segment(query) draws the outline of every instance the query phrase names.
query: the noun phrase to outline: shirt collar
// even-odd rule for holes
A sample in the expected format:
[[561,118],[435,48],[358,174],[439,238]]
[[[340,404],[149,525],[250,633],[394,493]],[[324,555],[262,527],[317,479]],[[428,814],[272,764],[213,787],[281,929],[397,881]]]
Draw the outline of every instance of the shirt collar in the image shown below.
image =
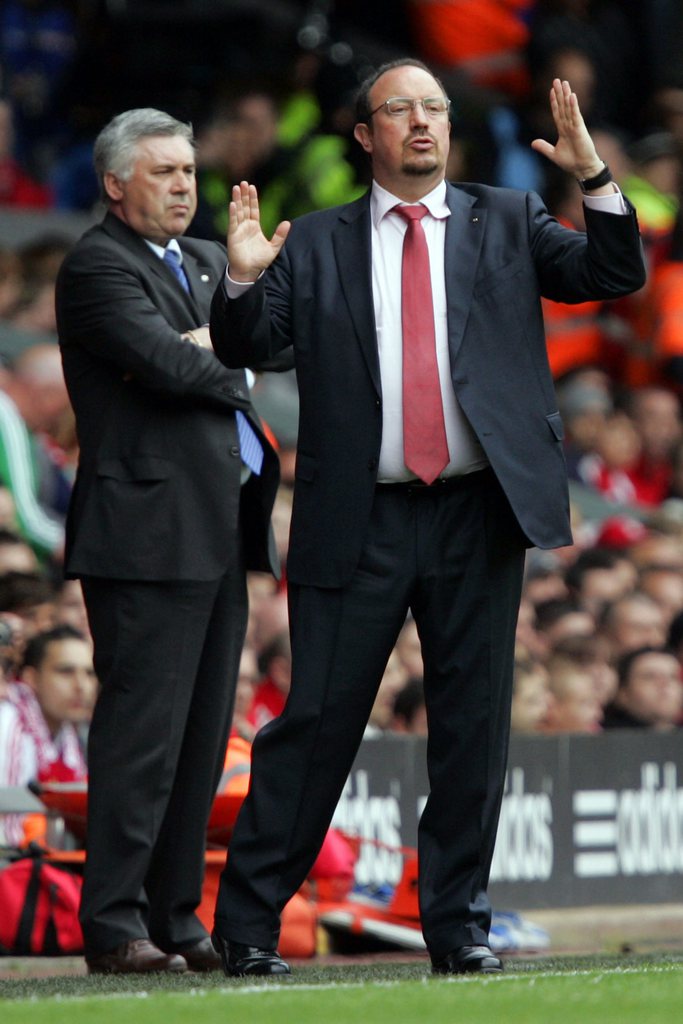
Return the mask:
[[[373,180],[370,203],[373,225],[376,229],[384,217],[393,207],[404,202]],[[426,206],[432,216],[436,219],[444,219],[450,215],[450,210],[446,201],[446,183],[443,179],[433,190],[419,200],[420,203]]]
[[182,265],[183,259],[182,251],[176,238],[171,238],[165,247],[157,244],[148,239],[143,239],[150,248],[160,259],[164,259],[164,254],[167,249],[175,251],[179,257],[180,261],[180,265]]

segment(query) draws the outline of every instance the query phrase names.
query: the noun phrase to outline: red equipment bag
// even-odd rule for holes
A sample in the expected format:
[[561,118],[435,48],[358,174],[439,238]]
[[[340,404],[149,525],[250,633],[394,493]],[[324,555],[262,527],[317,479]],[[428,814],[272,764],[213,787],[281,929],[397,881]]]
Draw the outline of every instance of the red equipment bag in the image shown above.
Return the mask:
[[0,953],[7,955],[28,956],[33,955],[54,956],[83,953],[83,940],[78,914],[82,880],[79,876],[48,863],[39,855],[29,855],[16,860],[0,870]]

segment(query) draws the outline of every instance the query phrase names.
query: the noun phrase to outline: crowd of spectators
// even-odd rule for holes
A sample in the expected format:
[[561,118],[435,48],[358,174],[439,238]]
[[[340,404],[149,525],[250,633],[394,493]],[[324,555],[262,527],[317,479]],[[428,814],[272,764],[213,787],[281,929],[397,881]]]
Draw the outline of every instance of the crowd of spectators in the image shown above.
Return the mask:
[[[628,301],[564,306],[544,300],[549,353],[565,428],[575,540],[571,549],[529,552],[519,624],[512,724],[515,734],[597,733],[612,728],[676,729],[683,725],[683,212],[683,14],[675,0],[646,0],[626,5],[608,0],[407,0],[393,6],[389,26],[383,3],[290,3],[286,22],[268,26],[271,5],[200,5],[136,15],[135,4],[58,0],[5,0],[0,11],[0,212],[61,210],[96,215],[99,203],[90,163],[92,138],[111,114],[131,106],[158,105],[196,125],[199,207],[190,234],[224,240],[229,186],[244,177],[258,184],[264,221],[272,230],[280,219],[352,199],[368,186],[368,169],[352,140],[353,91],[370,63],[409,52],[435,65],[455,102],[450,177],[539,190],[557,219],[582,229],[582,196],[572,180],[558,179],[528,145],[534,137],[548,137],[547,92],[553,75],[570,79],[604,159],[639,212],[649,271],[646,287]],[[28,244],[0,244],[0,784],[24,784],[32,776],[83,776],[82,750],[95,688],[80,584],[61,580],[64,522],[77,454],[72,415],[61,373],[54,315],[54,282],[70,239],[41,231]],[[249,578],[250,618],[238,685],[233,734],[247,741],[284,706],[292,674],[287,615],[286,562],[297,427],[296,383],[291,374],[256,378],[253,398],[280,450],[283,480],[273,519],[285,573],[280,583],[255,573]],[[368,737],[389,732],[427,734],[419,638],[410,619],[390,657],[368,726]],[[40,675],[46,650],[52,661],[62,649],[70,653],[70,691],[57,713]]]

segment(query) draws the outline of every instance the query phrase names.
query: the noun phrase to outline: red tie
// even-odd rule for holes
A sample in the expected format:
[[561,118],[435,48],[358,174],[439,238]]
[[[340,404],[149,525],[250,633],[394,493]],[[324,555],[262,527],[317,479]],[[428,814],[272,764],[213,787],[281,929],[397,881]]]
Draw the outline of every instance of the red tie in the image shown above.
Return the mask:
[[423,205],[393,207],[394,211],[408,221],[404,239],[402,269],[403,392],[404,457],[406,466],[427,484],[431,484],[447,465],[449,458],[437,362],[429,256],[426,239],[421,221],[428,211]]

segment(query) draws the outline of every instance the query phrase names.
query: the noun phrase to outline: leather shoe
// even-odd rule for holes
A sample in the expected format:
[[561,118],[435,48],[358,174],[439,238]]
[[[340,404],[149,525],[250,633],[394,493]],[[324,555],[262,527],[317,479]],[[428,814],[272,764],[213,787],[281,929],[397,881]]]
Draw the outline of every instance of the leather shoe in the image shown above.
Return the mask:
[[280,956],[276,950],[269,950],[234,942],[229,942],[215,932],[211,935],[213,946],[220,955],[223,969],[226,975],[230,977],[259,976],[276,976],[291,975],[291,970],[289,966]]
[[186,960],[189,970],[197,972],[203,972],[216,971],[221,969],[222,964],[220,956],[214,948],[212,940],[207,936],[191,946],[179,950],[180,955]]
[[432,969],[435,974],[461,974],[472,973],[495,974],[502,973],[503,969],[502,961],[494,955],[488,946],[480,945],[465,945],[454,950],[441,960],[432,962]]
[[149,939],[142,938],[127,941],[109,952],[97,955],[86,956],[88,974],[117,974],[163,972],[181,973],[187,971],[187,962],[183,956],[176,954],[166,954],[153,944]]

